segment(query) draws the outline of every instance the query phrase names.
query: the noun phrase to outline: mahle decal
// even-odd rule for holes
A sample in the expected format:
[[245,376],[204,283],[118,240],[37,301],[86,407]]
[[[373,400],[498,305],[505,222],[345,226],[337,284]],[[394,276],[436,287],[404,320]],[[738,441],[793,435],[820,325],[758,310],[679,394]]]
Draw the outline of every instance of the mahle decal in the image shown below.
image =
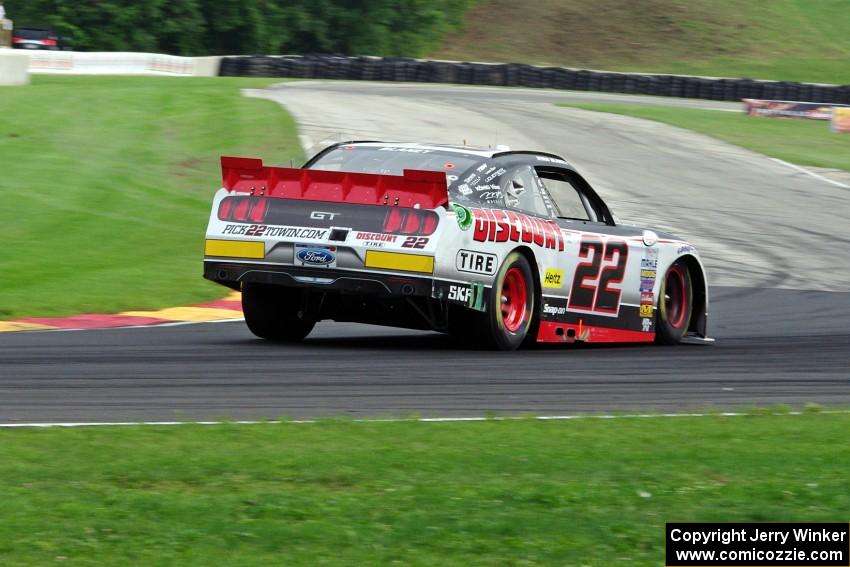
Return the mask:
[[452,203],[451,206],[456,215],[459,228],[464,231],[468,230],[472,226],[473,218],[471,211],[467,208],[458,204]]

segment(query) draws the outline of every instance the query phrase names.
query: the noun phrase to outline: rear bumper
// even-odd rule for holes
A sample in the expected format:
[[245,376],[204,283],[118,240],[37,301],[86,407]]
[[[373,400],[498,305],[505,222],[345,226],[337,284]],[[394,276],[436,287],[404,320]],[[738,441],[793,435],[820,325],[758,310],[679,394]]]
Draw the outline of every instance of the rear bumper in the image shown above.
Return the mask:
[[238,290],[243,283],[260,283],[292,287],[308,287],[314,290],[362,295],[389,296],[412,296],[431,297],[434,281],[432,277],[403,274],[390,274],[368,271],[349,270],[336,268],[330,269],[258,263],[249,263],[214,260],[204,260],[204,278]]
[[30,42],[16,42],[11,46],[15,49],[30,50],[49,50],[54,51],[59,50],[59,46],[48,46],[40,43]]

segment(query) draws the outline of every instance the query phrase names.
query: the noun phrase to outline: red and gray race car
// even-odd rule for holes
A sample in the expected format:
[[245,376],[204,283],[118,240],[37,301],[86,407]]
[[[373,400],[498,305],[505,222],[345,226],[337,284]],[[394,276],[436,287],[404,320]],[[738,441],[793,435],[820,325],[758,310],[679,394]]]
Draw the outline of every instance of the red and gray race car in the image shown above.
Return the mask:
[[216,193],[206,235],[204,277],[241,292],[245,321],[255,335],[269,340],[299,341],[309,334],[317,321],[327,319],[450,332],[464,343],[507,350],[533,343],[657,342],[666,344],[707,341],[708,290],[705,270],[693,245],[671,235],[620,224],[586,180],[561,157],[547,153],[405,143],[347,142],[328,147],[299,168],[270,167],[258,159],[222,157],[223,187]]

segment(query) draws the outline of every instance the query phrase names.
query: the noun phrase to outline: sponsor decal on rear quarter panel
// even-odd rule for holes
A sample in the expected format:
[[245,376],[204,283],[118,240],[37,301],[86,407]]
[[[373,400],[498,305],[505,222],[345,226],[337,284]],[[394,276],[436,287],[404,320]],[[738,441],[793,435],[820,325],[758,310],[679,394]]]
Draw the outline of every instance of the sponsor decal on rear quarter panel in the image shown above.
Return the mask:
[[484,286],[480,283],[475,282],[468,285],[453,284],[449,285],[447,300],[463,304],[472,309],[480,311],[484,311]]
[[533,243],[539,247],[562,251],[566,246],[559,226],[553,221],[541,219],[516,212],[498,209],[483,209],[473,208],[472,212],[474,217],[474,231],[473,240],[480,242],[498,242]]
[[458,271],[487,275],[491,275],[495,274],[498,266],[498,257],[494,254],[484,253],[461,249],[456,256],[456,267]]
[[467,208],[461,205],[452,202],[451,207],[456,214],[458,225],[461,230],[466,231],[471,227],[473,220],[471,211]]
[[543,286],[551,288],[558,288],[562,287],[563,279],[563,270],[557,269],[547,269],[544,274],[543,282]]
[[396,244],[399,237],[396,235],[379,233],[363,232],[357,232],[354,237],[358,242],[364,246],[369,247],[381,248],[385,246],[386,243],[391,244]]

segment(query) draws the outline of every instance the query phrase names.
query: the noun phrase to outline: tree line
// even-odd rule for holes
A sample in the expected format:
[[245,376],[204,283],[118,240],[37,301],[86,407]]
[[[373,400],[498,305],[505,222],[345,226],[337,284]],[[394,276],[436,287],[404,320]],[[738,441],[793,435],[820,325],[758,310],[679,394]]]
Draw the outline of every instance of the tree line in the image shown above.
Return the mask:
[[446,34],[459,28],[467,11],[476,0],[4,0],[7,16],[19,27],[53,27],[60,35],[70,37],[74,49],[93,51],[134,51],[168,53],[179,55],[336,53],[351,55],[374,55],[419,57],[436,47]]

